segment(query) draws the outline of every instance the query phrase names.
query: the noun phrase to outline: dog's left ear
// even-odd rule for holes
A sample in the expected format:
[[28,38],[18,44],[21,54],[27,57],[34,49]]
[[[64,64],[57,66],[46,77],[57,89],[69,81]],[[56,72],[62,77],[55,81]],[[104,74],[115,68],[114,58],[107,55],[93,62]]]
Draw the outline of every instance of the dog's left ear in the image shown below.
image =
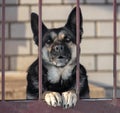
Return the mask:
[[[74,8],[73,9],[69,15],[67,22],[65,26],[66,27],[74,33],[76,37],[76,7]],[[81,11],[81,8],[80,11],[80,38],[82,36],[83,30],[83,19]]]

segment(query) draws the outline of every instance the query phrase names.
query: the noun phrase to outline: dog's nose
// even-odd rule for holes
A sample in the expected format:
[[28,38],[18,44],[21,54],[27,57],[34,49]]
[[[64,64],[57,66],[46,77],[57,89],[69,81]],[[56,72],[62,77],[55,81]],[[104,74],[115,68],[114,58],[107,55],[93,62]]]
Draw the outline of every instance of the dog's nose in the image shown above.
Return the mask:
[[64,50],[64,45],[56,45],[54,48],[56,52],[63,52]]

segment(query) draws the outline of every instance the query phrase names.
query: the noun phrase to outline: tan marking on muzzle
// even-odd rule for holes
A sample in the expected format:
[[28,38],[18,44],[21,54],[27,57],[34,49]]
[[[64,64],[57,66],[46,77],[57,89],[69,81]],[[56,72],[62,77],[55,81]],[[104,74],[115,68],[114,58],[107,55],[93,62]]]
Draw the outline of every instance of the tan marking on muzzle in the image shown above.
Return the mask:
[[58,38],[60,39],[58,40],[63,40],[65,36],[65,33],[64,32],[60,32]]

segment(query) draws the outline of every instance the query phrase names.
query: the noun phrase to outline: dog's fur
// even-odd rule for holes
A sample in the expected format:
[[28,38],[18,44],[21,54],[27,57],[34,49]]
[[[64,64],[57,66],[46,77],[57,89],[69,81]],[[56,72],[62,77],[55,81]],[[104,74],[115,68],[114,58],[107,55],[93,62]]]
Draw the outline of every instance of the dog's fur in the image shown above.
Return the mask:
[[[42,88],[43,93],[43,97],[48,105],[55,106],[61,106],[61,104],[64,108],[68,108],[76,105],[77,100],[77,96],[75,91],[76,83],[76,8],[74,8],[71,12],[68,18],[67,22],[64,27],[59,28],[49,29],[42,23],[42,62],[43,62],[42,66],[43,72],[42,76],[42,80],[43,90]],[[27,87],[27,99],[38,99],[38,58],[29,68],[28,70],[27,81],[28,82]],[[86,70],[85,70],[84,66],[80,64],[80,92],[79,94],[81,98],[88,98],[89,96],[89,90],[87,76]],[[37,45],[38,45],[38,15],[32,12],[31,17],[31,25],[34,36],[34,40]],[[81,10],[80,11],[80,37],[82,40],[82,34],[83,30],[82,25],[83,22]]]

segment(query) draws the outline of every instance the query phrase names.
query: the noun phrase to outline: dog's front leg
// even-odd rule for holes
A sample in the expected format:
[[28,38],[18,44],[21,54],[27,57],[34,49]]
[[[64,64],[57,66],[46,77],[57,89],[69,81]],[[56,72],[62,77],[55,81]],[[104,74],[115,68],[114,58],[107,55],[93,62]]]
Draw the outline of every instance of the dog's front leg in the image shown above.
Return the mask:
[[43,98],[47,104],[54,107],[59,106],[63,105],[62,104],[62,99],[61,95],[57,92],[56,92],[47,91],[43,93]]
[[72,107],[74,107],[76,105],[77,101],[77,96],[75,90],[69,90],[71,91],[63,92],[62,95],[63,107],[66,109]]

